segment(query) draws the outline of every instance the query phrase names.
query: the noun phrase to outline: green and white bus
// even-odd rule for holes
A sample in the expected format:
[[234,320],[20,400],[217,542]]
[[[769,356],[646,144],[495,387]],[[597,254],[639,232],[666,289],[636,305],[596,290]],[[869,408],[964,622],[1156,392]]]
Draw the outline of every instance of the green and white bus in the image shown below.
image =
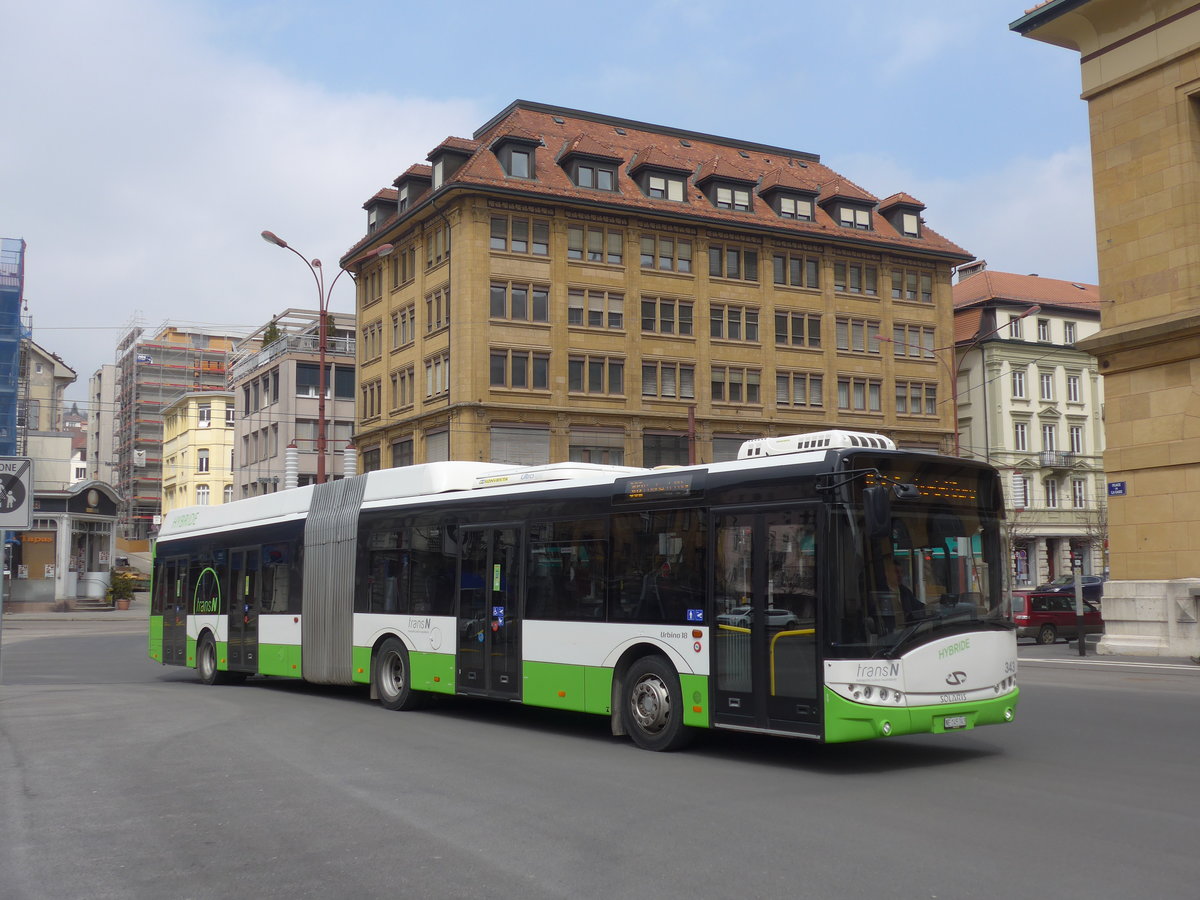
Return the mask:
[[735,461],[653,470],[566,463],[530,467],[447,461],[381,471],[216,506],[173,511],[166,516],[156,548],[148,654],[164,664],[195,667],[205,684],[279,675],[324,684],[363,684],[388,709],[413,709],[444,693],[609,715],[613,730],[649,750],[674,750],[701,728],[738,730],[835,742],[961,730],[1013,720],[1017,699],[1015,634],[1008,614],[1001,486],[995,469],[973,461],[900,450],[879,435],[832,431],[746,442]]

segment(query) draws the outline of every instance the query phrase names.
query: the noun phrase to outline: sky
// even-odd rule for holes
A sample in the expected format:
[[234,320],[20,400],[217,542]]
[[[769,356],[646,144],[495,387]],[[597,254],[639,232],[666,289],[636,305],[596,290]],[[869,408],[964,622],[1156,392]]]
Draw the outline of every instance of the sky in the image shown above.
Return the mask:
[[[695,0],[616,0],[595,4],[510,0],[506,3],[272,0],[0,0],[0,235],[27,241],[25,293],[35,340],[78,372],[67,399],[86,401],[88,377],[116,357],[116,344],[134,323],[152,330],[163,324],[253,330],[287,307],[314,308],[319,301],[312,277],[298,258],[259,239],[265,228],[329,267],[366,232],[364,202],[449,135],[465,137],[517,98],[820,154],[822,162],[881,198],[902,190],[926,203],[926,223],[997,270],[1095,283],[1097,275],[1086,103],[1080,99],[1079,54],[1020,37],[1008,29],[1032,0],[785,0],[778,2]],[[333,293],[332,309],[353,312],[353,287],[345,277]]]

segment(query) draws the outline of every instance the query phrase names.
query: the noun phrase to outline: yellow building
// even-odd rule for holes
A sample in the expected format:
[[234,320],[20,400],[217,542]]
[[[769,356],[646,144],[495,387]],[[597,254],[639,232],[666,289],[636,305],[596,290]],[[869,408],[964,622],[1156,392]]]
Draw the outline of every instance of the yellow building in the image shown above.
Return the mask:
[[1025,36],[1080,52],[1083,95],[1089,107],[1102,312],[1100,332],[1077,344],[1097,357],[1104,380],[1111,575],[1103,600],[1107,632],[1101,653],[1200,654],[1200,322],[1200,23],[1200,7],[1188,0],[1052,0],[1029,11],[1010,26]]
[[920,201],[900,192],[882,201],[828,167],[815,154],[517,100],[468,138],[449,138],[365,204],[368,233],[341,261],[358,275],[358,399],[356,441],[363,470],[453,458],[528,464],[564,460],[650,465],[729,459],[746,438],[838,427],[887,433],[904,446],[948,450],[953,427],[948,376],[953,344],[951,270],[971,256],[926,226]]
[[162,506],[163,514],[177,508],[195,505],[215,505],[233,501],[233,477],[232,454],[234,444],[235,408],[233,392],[220,391],[193,391],[184,393],[163,409],[163,485]]

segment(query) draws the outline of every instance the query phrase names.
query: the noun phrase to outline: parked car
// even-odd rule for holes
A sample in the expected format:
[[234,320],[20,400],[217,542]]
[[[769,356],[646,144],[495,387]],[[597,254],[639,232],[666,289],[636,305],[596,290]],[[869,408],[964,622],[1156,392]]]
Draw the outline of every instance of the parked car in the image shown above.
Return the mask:
[[[1014,594],[1012,598],[1014,623],[1017,627],[1017,638],[1035,638],[1039,644],[1053,644],[1060,638],[1072,639],[1078,636],[1074,595],[1059,591],[1030,593],[1026,595]],[[1094,602],[1085,600],[1083,623],[1085,633],[1095,633],[1104,631],[1104,625],[1100,610]]]
[[[1041,593],[1046,592],[1074,594],[1074,574],[1065,574],[1039,586],[1031,593]],[[1087,601],[1098,602],[1102,595],[1105,578],[1095,575],[1081,575],[1083,599]]]
[[[731,609],[726,613],[721,614],[716,617],[718,624],[744,628],[750,628],[753,606],[739,606]],[[768,628],[786,628],[799,624],[799,620],[791,611],[784,609],[768,608],[766,612]]]

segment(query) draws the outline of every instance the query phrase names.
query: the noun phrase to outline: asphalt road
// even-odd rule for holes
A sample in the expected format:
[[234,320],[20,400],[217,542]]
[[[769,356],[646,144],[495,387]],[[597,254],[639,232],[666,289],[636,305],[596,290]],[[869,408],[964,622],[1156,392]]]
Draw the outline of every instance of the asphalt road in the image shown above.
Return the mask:
[[682,754],[651,754],[609,735],[606,720],[482,702],[448,702],[418,713],[389,713],[367,700],[365,690],[308,686],[281,680],[253,680],[242,686],[204,687],[186,670],[162,667],[144,658],[143,624],[14,624],[6,618],[0,693],[0,898],[274,897],[569,898],[879,897],[884,898],[1196,898],[1200,867],[1194,836],[1200,792],[1200,666],[1127,665],[1091,658],[1081,662],[1066,646],[1022,649],[1022,698],[1017,724],[956,734],[837,746],[709,733]]

